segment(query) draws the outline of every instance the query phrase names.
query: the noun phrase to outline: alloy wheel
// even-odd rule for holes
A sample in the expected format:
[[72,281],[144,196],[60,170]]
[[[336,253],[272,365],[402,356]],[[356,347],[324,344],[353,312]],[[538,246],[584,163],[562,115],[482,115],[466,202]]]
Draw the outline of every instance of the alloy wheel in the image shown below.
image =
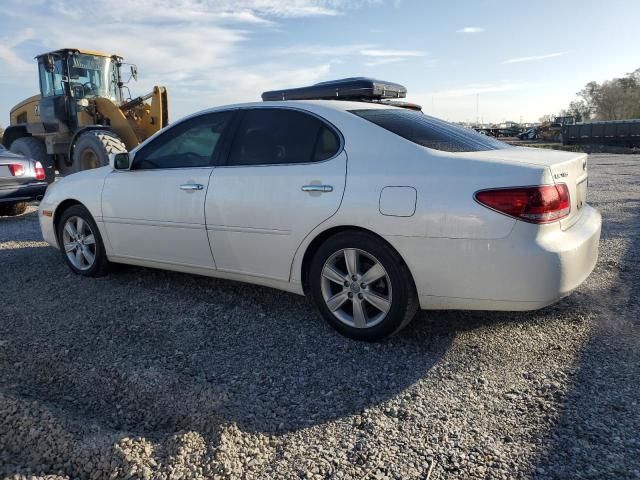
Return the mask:
[[390,278],[384,266],[372,255],[362,250],[353,248],[338,250],[327,259],[322,269],[321,290],[326,306],[339,321],[351,327],[364,329],[373,327],[384,320],[392,305],[392,290]]
[[96,252],[96,243],[94,234],[89,224],[85,220],[78,216],[71,216],[65,223],[62,235],[63,245],[67,257],[73,266],[79,270],[85,271],[90,269],[95,262]]

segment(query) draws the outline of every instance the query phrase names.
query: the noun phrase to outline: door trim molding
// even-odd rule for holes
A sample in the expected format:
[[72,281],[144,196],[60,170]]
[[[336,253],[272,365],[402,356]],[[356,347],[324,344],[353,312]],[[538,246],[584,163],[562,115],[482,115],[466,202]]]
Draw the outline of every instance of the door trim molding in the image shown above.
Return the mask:
[[136,225],[151,226],[176,228],[197,229],[205,230],[205,224],[200,224],[176,222],[135,219],[126,219],[115,217],[103,217],[101,219],[104,223]]
[[237,226],[217,225],[207,225],[206,229],[210,231],[224,231],[228,232],[249,233],[259,234],[278,235],[290,235],[291,231],[289,230],[284,230],[264,228],[248,227]]

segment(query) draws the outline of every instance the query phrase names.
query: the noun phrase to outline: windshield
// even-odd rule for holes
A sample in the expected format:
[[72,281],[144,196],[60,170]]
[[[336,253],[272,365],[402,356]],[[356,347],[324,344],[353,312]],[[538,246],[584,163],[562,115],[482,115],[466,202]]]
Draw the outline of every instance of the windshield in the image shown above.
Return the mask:
[[115,101],[118,101],[117,88],[117,66],[111,57],[106,57],[83,54],[70,54],[69,59],[69,73],[70,87],[72,94],[75,98],[100,97],[110,98]]
[[350,112],[406,139],[412,142],[432,149],[450,152],[469,152],[512,148],[507,144],[478,133],[472,129],[459,126],[424,114],[420,112],[404,109],[365,109],[363,110],[354,110]]

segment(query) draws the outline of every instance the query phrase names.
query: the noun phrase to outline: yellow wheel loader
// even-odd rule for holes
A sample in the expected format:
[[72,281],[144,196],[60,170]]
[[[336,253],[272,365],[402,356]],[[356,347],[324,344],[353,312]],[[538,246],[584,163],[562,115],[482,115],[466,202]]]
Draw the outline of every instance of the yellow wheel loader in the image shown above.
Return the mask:
[[[37,56],[40,89],[40,93],[19,103],[10,111],[10,124],[4,132],[3,145],[10,150],[41,162],[45,168],[48,181],[53,181],[56,169],[63,175],[108,164],[108,154],[129,151],[168,124],[168,102],[166,88],[156,86],[151,93],[132,99],[122,75],[123,57],[88,50],[70,49],[61,49]],[[137,80],[137,68],[130,64],[130,77]]]

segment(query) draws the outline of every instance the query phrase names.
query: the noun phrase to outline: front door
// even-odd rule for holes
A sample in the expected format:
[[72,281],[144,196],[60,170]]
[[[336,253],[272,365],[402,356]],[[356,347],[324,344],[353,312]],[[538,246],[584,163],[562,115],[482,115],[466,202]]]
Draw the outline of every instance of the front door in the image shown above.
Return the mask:
[[206,201],[206,221],[214,257],[219,270],[288,281],[293,257],[302,240],[317,226],[336,212],[341,202],[346,176],[346,154],[342,152],[340,135],[333,128],[317,117],[299,110],[266,107],[243,110],[226,166],[215,168]]
[[39,71],[41,94],[41,98],[38,107],[40,119],[46,132],[63,132],[70,128],[69,101],[68,93],[64,80],[67,74],[65,70],[65,59],[61,56],[57,56],[53,62],[53,71],[48,71],[44,64],[45,59],[41,58],[39,62]]
[[134,154],[132,169],[128,171],[113,171],[106,179],[102,196],[102,207],[103,219],[113,254],[124,259],[143,260],[190,267],[215,268],[208,240],[205,223],[204,208],[210,178],[221,137],[232,116],[232,112],[217,112],[194,117],[178,124],[165,131]]

